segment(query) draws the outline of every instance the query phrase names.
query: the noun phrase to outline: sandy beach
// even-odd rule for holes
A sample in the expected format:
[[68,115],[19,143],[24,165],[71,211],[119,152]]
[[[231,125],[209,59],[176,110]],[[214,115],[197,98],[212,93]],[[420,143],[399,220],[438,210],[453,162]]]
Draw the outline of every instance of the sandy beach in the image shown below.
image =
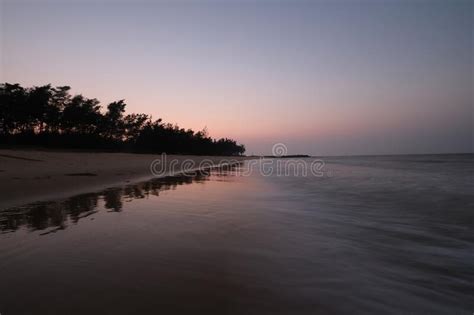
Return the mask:
[[[33,202],[50,200],[67,197],[83,193],[92,192],[109,187],[118,186],[149,179],[155,177],[150,170],[151,163],[163,156],[156,154],[149,154],[78,152],[66,152],[19,150],[6,150],[0,150],[0,209],[23,205]],[[197,168],[203,160],[212,162],[216,166],[227,160],[240,161],[246,159],[245,157],[230,157],[175,155],[167,155],[163,176],[168,176],[180,171],[184,161],[193,161]],[[173,160],[178,162],[171,163]]]

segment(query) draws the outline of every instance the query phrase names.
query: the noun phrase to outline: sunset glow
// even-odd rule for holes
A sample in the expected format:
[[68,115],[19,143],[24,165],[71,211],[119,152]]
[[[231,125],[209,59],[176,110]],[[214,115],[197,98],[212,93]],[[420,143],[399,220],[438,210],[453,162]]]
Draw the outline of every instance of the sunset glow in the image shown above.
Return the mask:
[[2,69],[0,73],[2,82],[17,82],[27,86],[47,84],[72,86],[74,92],[97,98],[104,104],[125,98],[128,112],[142,112],[198,131],[206,126],[213,137],[231,137],[247,145],[247,153],[268,154],[274,142],[286,142],[290,152],[327,155],[342,154],[473,152],[472,79],[473,49],[472,1],[346,2],[305,1],[291,2],[269,1],[226,4],[195,1],[177,4],[170,2],[95,2],[3,1],[1,5],[2,27]]

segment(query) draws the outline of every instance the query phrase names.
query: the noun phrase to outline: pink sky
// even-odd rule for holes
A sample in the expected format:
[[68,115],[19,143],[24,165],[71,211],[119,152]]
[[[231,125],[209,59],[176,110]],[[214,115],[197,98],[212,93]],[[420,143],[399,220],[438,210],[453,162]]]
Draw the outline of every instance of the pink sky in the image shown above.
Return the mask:
[[112,4],[107,1],[68,4],[56,2],[22,2],[4,1],[2,5],[1,80],[12,83],[17,82],[27,86],[47,84],[72,86],[74,92],[97,98],[105,105],[113,100],[126,99],[128,112],[142,112],[186,128],[198,130],[207,127],[212,137],[231,137],[246,145],[249,153],[269,153],[273,143],[284,142],[292,153],[332,155],[343,154],[437,153],[473,151],[472,71],[473,67],[472,2],[393,2],[381,4],[348,2],[254,3],[213,4],[207,3],[156,4],[148,2]]

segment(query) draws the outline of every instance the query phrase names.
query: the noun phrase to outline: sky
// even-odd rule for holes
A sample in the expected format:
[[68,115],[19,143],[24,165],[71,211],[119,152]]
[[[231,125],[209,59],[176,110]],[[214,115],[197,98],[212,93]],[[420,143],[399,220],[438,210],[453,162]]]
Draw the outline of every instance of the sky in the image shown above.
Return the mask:
[[0,81],[31,86],[48,84],[72,86],[72,92],[100,100],[104,107],[113,100],[126,99],[128,112],[146,113],[185,128],[200,130],[206,127],[212,137],[230,137],[247,146],[247,154],[270,154],[274,143],[283,143],[291,154],[333,155],[434,153],[473,152],[474,142],[473,93],[474,52],[473,17],[474,1],[397,1],[391,0],[369,1],[278,1],[274,0],[246,1],[44,1],[0,0]]

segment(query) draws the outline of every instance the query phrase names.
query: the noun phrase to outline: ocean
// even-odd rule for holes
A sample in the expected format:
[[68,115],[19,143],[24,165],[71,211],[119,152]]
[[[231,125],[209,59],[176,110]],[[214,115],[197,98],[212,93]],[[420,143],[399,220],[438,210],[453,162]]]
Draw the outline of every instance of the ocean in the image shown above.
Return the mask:
[[155,180],[65,199],[0,210],[0,311],[1,315],[20,314],[174,314],[178,313],[229,314],[330,314],[360,313],[393,314],[473,314],[474,303],[474,155],[420,155],[251,160],[237,166]]

